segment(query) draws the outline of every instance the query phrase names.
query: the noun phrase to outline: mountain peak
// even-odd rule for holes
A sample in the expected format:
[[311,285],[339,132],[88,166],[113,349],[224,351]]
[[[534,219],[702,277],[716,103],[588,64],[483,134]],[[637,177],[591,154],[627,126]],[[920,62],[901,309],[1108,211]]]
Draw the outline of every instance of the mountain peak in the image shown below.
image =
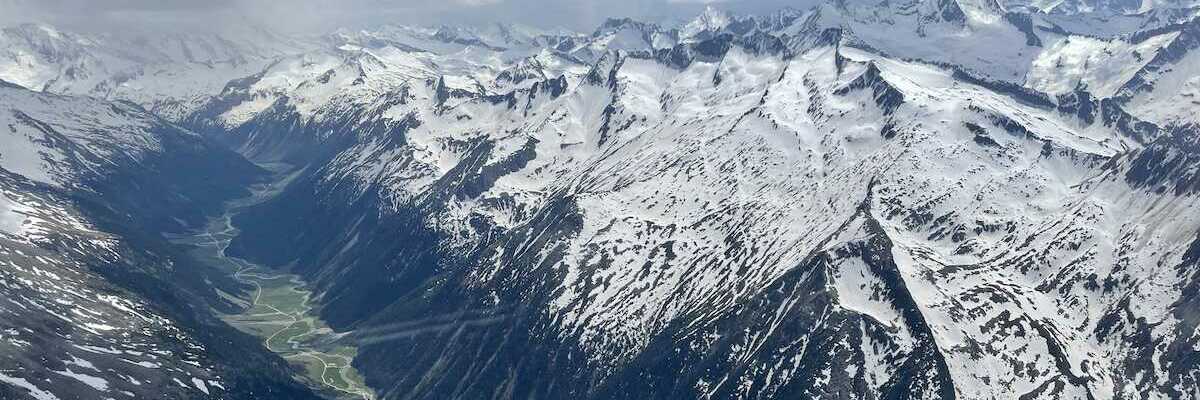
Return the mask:
[[711,5],[707,5],[701,14],[685,25],[680,30],[681,36],[686,37],[691,37],[704,32],[709,32],[720,31],[730,24],[733,18],[726,12],[718,9]]
[[74,35],[69,34],[62,31],[51,25],[43,23],[24,23],[9,27],[3,29],[3,35],[19,37],[30,43],[38,43],[43,45],[52,43],[63,44],[69,42]]

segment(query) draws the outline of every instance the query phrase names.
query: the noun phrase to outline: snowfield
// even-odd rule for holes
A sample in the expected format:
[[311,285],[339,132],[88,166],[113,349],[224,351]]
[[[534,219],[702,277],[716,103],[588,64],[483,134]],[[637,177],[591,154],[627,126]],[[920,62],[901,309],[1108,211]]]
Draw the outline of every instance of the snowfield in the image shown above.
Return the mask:
[[[1125,10],[1121,4],[1072,2],[1009,4],[958,1],[844,2],[757,16],[732,15],[712,9],[678,26],[612,18],[590,34],[508,26],[341,30],[316,40],[266,39],[249,63],[229,67],[180,93],[106,94],[133,103],[0,90],[0,136],[0,168],[37,185],[68,188],[112,164],[134,165],[165,148],[159,128],[218,140],[259,161],[283,161],[299,167],[281,193],[231,220],[240,232],[229,248],[255,264],[283,266],[307,280],[330,326],[360,346],[355,366],[381,398],[1025,398],[1048,399],[1200,398],[1195,290],[1200,287],[1199,104],[1200,16],[1182,3]],[[46,223],[24,195],[0,196],[0,232],[21,236]],[[0,77],[28,87],[54,70],[18,51]],[[74,366],[54,371],[98,390],[118,384]],[[210,377],[191,370],[166,382],[208,393]],[[97,336],[122,325],[63,315]],[[19,35],[44,37],[50,43],[69,34],[24,27]],[[97,57],[101,44],[70,48],[81,61]],[[189,102],[156,116],[162,100]],[[93,93],[51,85],[38,90],[54,93]],[[31,381],[10,378],[3,381],[27,389]],[[188,68],[154,63],[184,76]]]

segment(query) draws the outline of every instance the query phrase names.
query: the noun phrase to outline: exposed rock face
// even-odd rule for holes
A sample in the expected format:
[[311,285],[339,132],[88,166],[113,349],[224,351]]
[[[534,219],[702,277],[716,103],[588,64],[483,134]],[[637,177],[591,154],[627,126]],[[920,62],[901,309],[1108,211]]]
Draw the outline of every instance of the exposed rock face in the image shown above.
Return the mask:
[[[1021,47],[1027,55],[988,67],[925,48],[909,54],[866,28],[860,8],[820,8],[788,28],[720,31],[657,49],[615,51],[526,88],[451,90],[450,72],[423,66],[415,79],[385,81],[386,71],[364,81],[403,89],[404,99],[364,100],[364,88],[344,87],[300,122],[355,129],[292,129],[287,134],[320,133],[323,154],[305,159],[313,166],[287,194],[238,219],[246,233],[235,244],[243,256],[279,265],[292,264],[324,292],[328,318],[366,346],[358,363],[384,397],[658,397],[772,398],[834,395],[855,398],[983,398],[1016,394],[1034,398],[1111,398],[1144,391],[1187,397],[1187,356],[1162,351],[1190,334],[1175,312],[1190,283],[1183,255],[1199,227],[1191,214],[1161,221],[1164,210],[1192,207],[1191,195],[1120,177],[1154,175],[1174,186],[1188,186],[1182,159],[1161,159],[1160,148],[1184,152],[1176,131],[1142,119],[1133,100],[1090,90],[1134,79],[1142,63],[1108,76],[1084,71],[1069,93],[1015,79],[1039,71],[1038,60],[1067,56],[1064,40],[1119,48],[1110,57],[1166,52],[1180,35],[1140,38],[1088,39],[1035,28],[1035,17],[1002,17],[1015,40],[988,45]],[[977,20],[943,10],[912,22],[917,43],[936,43]],[[280,150],[269,136],[238,142],[278,154],[310,154],[306,146]],[[348,117],[338,96],[352,97],[372,113]],[[283,118],[315,105],[285,105],[258,118]],[[1145,359],[1160,362],[1156,381],[1138,377]],[[1000,63],[1005,49],[986,57]]]
[[238,155],[209,140],[171,124],[131,104],[37,93],[14,86],[0,87],[0,143],[0,286],[0,333],[4,338],[0,361],[0,398],[100,398],[112,396],[191,398],[249,398],[260,392],[300,398],[315,397],[292,379],[285,364],[214,317],[209,305],[229,311],[233,307],[218,295],[215,286],[227,279],[220,273],[192,263],[158,234],[179,231],[203,222],[228,199],[242,195],[247,184],[262,178],[263,172]]
[[[1198,398],[1196,289],[1200,283],[1195,114],[1187,106],[1196,87],[1195,21],[1185,13],[1128,15],[1126,4],[1105,5],[1117,26],[1076,31],[1091,14],[1031,12],[989,1],[842,2],[762,16],[734,16],[711,9],[678,27],[614,18],[589,35],[503,27],[426,29],[399,27],[330,35],[323,44],[275,59],[208,94],[175,122],[203,134],[203,139],[123,103],[101,103],[173,134],[114,136],[109,144],[131,161],[166,152],[179,161],[203,152],[192,169],[228,168],[218,175],[252,177],[257,173],[232,155],[204,147],[220,141],[254,160],[295,163],[298,176],[282,193],[233,219],[241,232],[229,251],[239,257],[302,274],[319,296],[323,318],[361,347],[355,364],[382,398],[684,398],[1047,399]],[[198,199],[205,181],[186,176],[168,178],[188,200],[161,209],[120,196],[97,200],[121,210],[145,210],[131,218],[138,229],[171,230],[198,218],[226,193]],[[44,184],[65,187],[109,155],[79,156],[64,151]],[[23,110],[11,119],[30,132],[62,131],[54,122]],[[187,373],[220,376],[220,359]],[[194,151],[169,151],[168,138],[191,144]],[[0,166],[34,180],[38,171]],[[154,225],[165,216],[180,216],[177,224]]]

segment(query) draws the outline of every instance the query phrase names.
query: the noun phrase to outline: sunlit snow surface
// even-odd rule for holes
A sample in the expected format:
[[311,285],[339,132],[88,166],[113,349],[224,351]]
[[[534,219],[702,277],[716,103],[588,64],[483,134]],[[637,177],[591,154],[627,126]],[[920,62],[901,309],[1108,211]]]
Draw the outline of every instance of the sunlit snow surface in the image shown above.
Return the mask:
[[[823,317],[857,318],[862,363],[823,371],[809,385],[816,394],[836,379],[852,375],[876,390],[894,379],[896,360],[908,359],[927,336],[945,365],[962,398],[1002,398],[1054,386],[1062,398],[1115,399],[1190,390],[1178,376],[1137,370],[1145,358],[1161,371],[1185,365],[1171,357],[1171,340],[1189,335],[1175,308],[1187,294],[1185,256],[1200,224],[1196,197],[1170,186],[1142,187],[1132,175],[1134,158],[1169,125],[1195,123],[1196,59],[1185,24],[1137,34],[1072,34],[1052,27],[1055,16],[1032,16],[1026,32],[982,1],[962,7],[963,17],[937,8],[953,2],[884,3],[854,1],[780,13],[767,33],[785,35],[790,54],[759,51],[736,44],[718,54],[671,63],[661,52],[710,38],[734,21],[711,10],[678,30],[614,19],[590,35],[539,36],[526,32],[508,40],[499,32],[395,27],[334,33],[329,44],[282,56],[197,103],[199,124],[234,132],[247,152],[283,152],[274,123],[323,143],[349,143],[314,171],[318,195],[346,203],[378,195],[381,215],[418,210],[423,227],[440,234],[439,250],[459,255],[488,240],[521,246],[498,246],[468,272],[461,285],[480,292],[523,291],[511,283],[517,258],[536,260],[555,274],[550,300],[535,311],[602,376],[639,357],[662,334],[681,325],[696,332],[695,352],[716,351],[735,368],[694,384],[699,394],[733,385],[743,397],[764,396],[795,377],[801,355],[750,365],[784,329],[777,325],[744,332],[718,331],[712,326],[785,279],[824,277],[820,297],[836,299]],[[61,184],[63,153],[43,144],[38,124],[0,114],[20,129],[1,133],[39,156],[0,158],[0,166],[40,183]],[[565,203],[578,220],[577,229],[532,247],[540,217]],[[1117,105],[1091,114],[1068,108],[1077,90]],[[897,275],[885,277],[860,248],[887,239],[870,257],[891,259]],[[477,192],[449,190],[485,171],[501,171]],[[1114,121],[1159,123],[1143,137],[1130,134]],[[898,280],[913,306],[903,310],[892,287]],[[1156,344],[1132,350],[1125,337],[1144,337]],[[798,307],[798,298],[785,298],[773,318]],[[153,143],[116,139],[121,146],[153,150]],[[715,349],[720,333],[737,336],[728,348]],[[42,112],[33,119],[57,122],[63,116]],[[481,221],[496,230],[475,230]]]
[[53,186],[76,185],[88,176],[94,176],[120,163],[138,161],[148,152],[161,151],[161,144],[157,135],[151,131],[165,123],[128,104],[110,103],[97,99],[40,94],[21,89],[0,86],[0,135],[0,140],[5,144],[0,149],[0,168],[35,182]]
[[26,218],[22,210],[25,208],[21,205],[1,194],[0,195],[0,232],[11,234],[19,234],[21,228]]
[[[1031,392],[1057,378],[1088,375],[1087,383],[1062,387],[1063,397],[1121,398],[1138,386],[1127,382],[1127,344],[1095,336],[1104,317],[1124,313],[1154,323],[1155,338],[1173,338],[1178,321],[1171,308],[1184,287],[1171,278],[1199,224],[1193,197],[1176,198],[1134,187],[1123,179],[1128,164],[1107,164],[1146,144],[1098,117],[1087,118],[1056,108],[1057,97],[1084,88],[1099,99],[1117,95],[1180,35],[1170,30],[1139,40],[1038,31],[1041,45],[1028,45],[1025,32],[982,9],[968,9],[966,20],[940,19],[935,9],[881,16],[874,3],[809,11],[778,31],[801,35],[835,27],[847,29],[841,46],[815,45],[785,57],[735,46],[718,57],[672,66],[646,51],[673,46],[646,40],[663,32],[620,21],[606,25],[572,55],[594,55],[588,67],[567,63],[543,70],[540,85],[498,85],[492,78],[521,52],[441,44],[428,53],[362,46],[342,57],[321,53],[283,60],[247,84],[249,97],[228,96],[229,108],[210,117],[230,129],[252,120],[246,146],[271,142],[255,124],[285,115],[316,127],[352,125],[364,129],[315,129],[313,135],[345,134],[355,139],[318,173],[321,195],[336,191],[338,198],[379,194],[393,211],[428,203],[460,168],[512,167],[478,194],[451,196],[427,210],[426,228],[440,232],[447,252],[466,252],[486,234],[471,229],[479,218],[509,233],[533,226],[539,213],[565,201],[579,213],[579,232],[512,255],[503,247],[473,269],[466,281],[480,290],[502,290],[514,258],[532,251],[562,276],[545,311],[559,333],[579,343],[591,364],[604,372],[638,356],[659,333],[678,325],[699,327],[732,311],[816,257],[875,236],[857,211],[866,206],[890,242],[900,276],[947,363],[957,391],[969,399]],[[903,326],[899,312],[879,295],[883,282],[855,259],[840,259],[828,268],[841,313],[866,316],[885,326]],[[890,379],[881,359],[903,357],[916,333],[897,328],[889,338],[896,347],[876,347],[869,382],[880,386]],[[1128,111],[1152,121],[1171,110],[1134,97]],[[1187,67],[1180,66],[1178,85],[1155,86],[1148,96],[1187,90]],[[416,46],[429,45],[410,31],[372,33]],[[747,360],[757,349],[737,346],[728,359]],[[790,361],[750,369],[786,374]],[[544,89],[561,74],[566,89],[556,95]],[[728,24],[713,14],[692,28]],[[756,343],[775,331],[746,333]]]

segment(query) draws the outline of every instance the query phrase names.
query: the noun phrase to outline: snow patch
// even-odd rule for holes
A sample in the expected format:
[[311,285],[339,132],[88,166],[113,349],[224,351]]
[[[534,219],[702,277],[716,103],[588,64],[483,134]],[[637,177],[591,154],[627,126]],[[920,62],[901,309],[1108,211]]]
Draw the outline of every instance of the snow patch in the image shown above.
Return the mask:
[[41,389],[27,380],[26,379],[13,377],[0,373],[0,381],[27,390],[31,396],[38,400],[58,400],[58,397],[47,391]]
[[194,386],[207,395],[211,394],[210,393],[209,389],[204,380],[200,379],[201,378],[192,377],[191,380]]
[[20,235],[26,216],[22,211],[26,209],[23,205],[18,203],[1,193],[0,194],[0,232],[16,235]]
[[61,371],[53,371],[54,373],[72,378],[81,382],[99,391],[104,392],[108,390],[108,381],[102,378],[84,374],[74,372],[69,370]]

